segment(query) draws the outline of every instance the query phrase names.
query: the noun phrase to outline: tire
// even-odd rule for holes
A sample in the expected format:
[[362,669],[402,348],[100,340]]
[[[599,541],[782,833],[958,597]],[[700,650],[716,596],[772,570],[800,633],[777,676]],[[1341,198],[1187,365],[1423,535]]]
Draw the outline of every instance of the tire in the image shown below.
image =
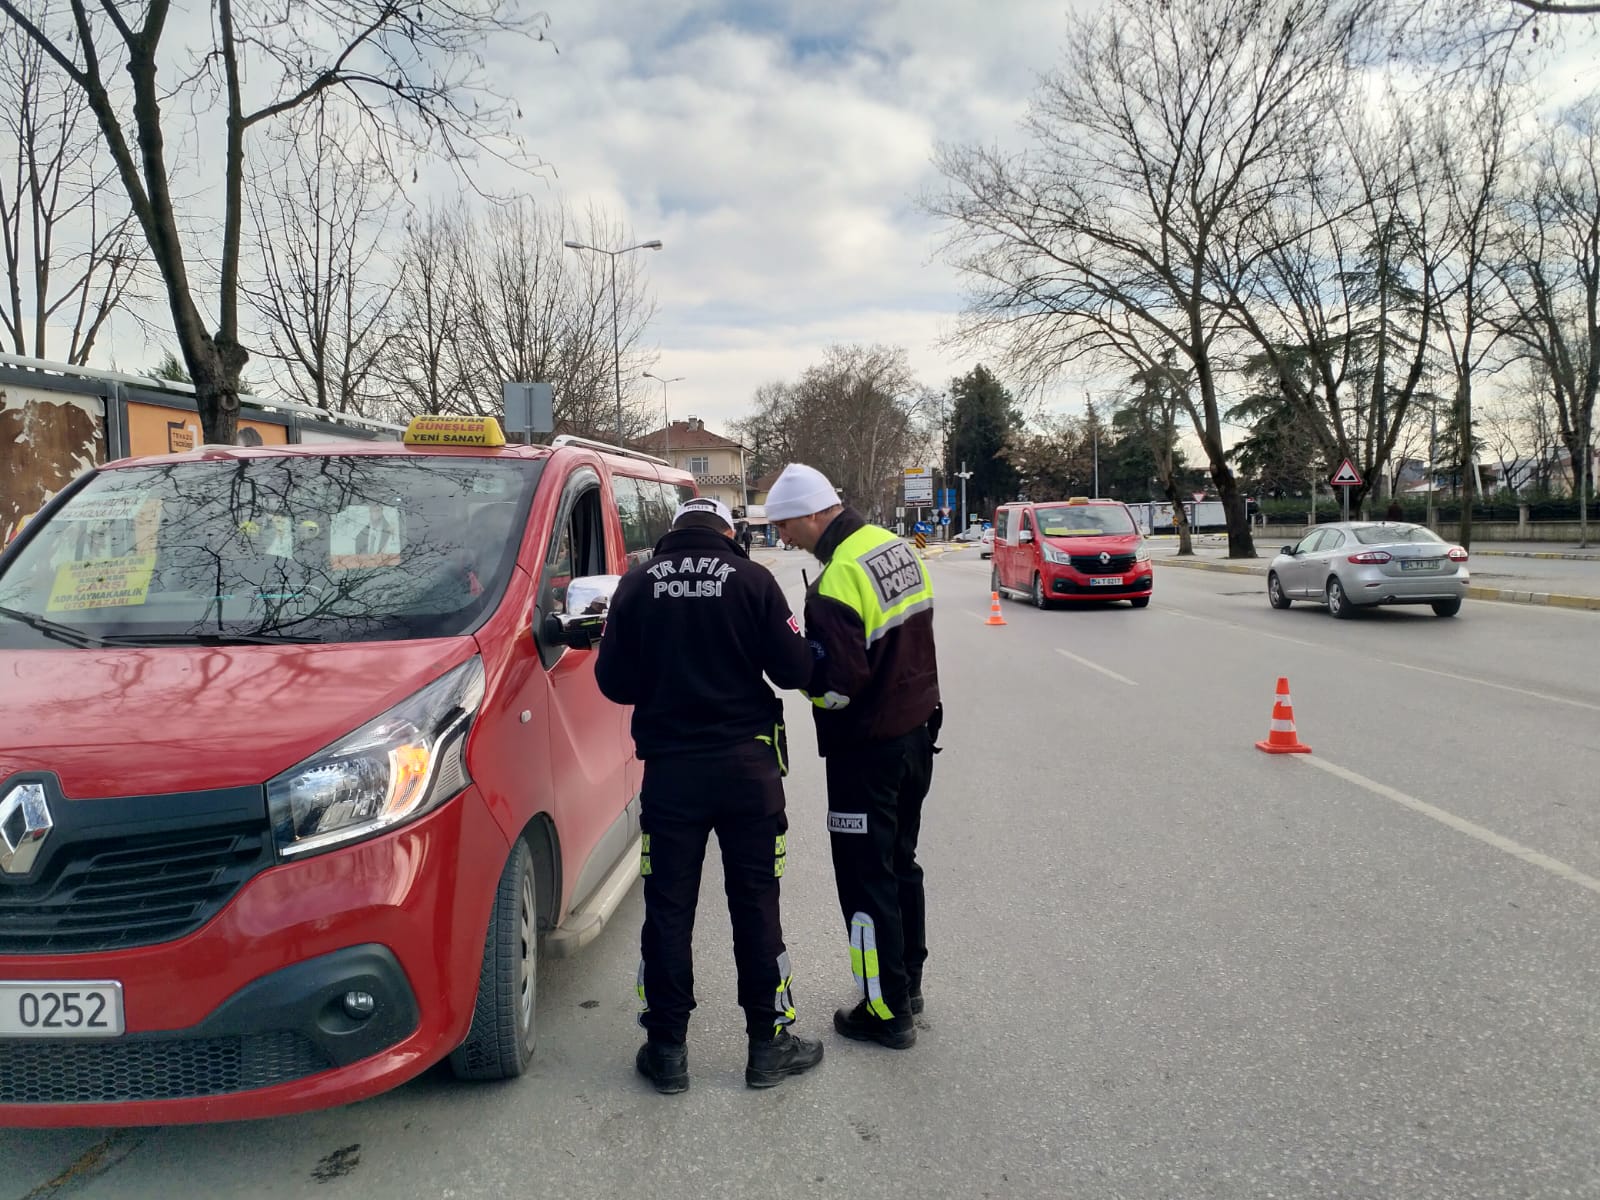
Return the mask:
[[1132,608],[1139,609],[1147,608],[1151,601],[1151,597],[1146,596],[1134,598],[1130,601]]
[[997,564],[991,567],[991,577],[990,584],[991,592],[999,594],[1003,597],[1004,593],[1001,587]]
[[1333,576],[1327,581],[1325,595],[1328,612],[1334,617],[1340,619],[1350,619],[1356,615],[1355,609],[1337,576]]
[[1036,572],[1033,577],[1031,596],[1032,602],[1037,609],[1044,610],[1050,608],[1050,603],[1045,593],[1041,575]]
[[1275,572],[1270,572],[1268,580],[1268,597],[1270,605],[1275,609],[1284,610],[1291,608],[1292,601],[1284,592],[1279,578]]
[[536,1041],[537,1006],[538,924],[534,863],[527,843],[519,838],[501,876],[487,930],[483,962],[471,1027],[465,1041],[448,1058],[456,1078],[464,1080],[503,1080],[523,1075],[533,1057]]
[[1462,603],[1460,598],[1437,601],[1430,604],[1435,616],[1447,618],[1456,616],[1460,610]]

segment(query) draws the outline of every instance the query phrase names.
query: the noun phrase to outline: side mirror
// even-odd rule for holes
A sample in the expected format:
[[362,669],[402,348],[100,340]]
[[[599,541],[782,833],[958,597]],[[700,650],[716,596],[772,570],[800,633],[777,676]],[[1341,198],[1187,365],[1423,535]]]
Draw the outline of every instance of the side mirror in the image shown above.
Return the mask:
[[573,578],[566,588],[565,612],[548,614],[544,620],[542,634],[547,644],[564,646],[576,650],[589,650],[597,643],[604,628],[613,596],[621,577],[616,574]]
[[1297,547],[1293,545],[1286,545],[1282,547],[1280,552],[1285,555],[1291,556],[1295,556],[1297,552]]
[[1019,543],[1025,544],[1033,542],[1034,536],[1031,531],[1023,531],[1019,533]]

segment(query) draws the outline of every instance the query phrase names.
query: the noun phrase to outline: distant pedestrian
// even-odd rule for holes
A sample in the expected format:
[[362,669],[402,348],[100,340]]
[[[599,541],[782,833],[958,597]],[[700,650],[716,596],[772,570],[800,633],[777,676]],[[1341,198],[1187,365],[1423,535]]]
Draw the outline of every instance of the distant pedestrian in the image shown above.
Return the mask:
[[1385,519],[1392,522],[1404,520],[1404,513],[1396,498],[1392,497],[1385,515]]

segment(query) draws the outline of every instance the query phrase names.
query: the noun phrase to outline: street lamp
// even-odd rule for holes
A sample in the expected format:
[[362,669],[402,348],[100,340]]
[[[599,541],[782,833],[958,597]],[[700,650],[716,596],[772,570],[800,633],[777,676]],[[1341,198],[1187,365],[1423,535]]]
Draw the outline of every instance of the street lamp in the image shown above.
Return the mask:
[[662,378],[650,372],[644,372],[642,378],[652,379],[662,384],[663,390],[663,412],[665,424],[664,434],[665,440],[665,457],[671,463],[670,448],[670,411],[668,407],[667,384],[683,381],[685,377]]
[[613,307],[614,370],[616,410],[616,437],[619,445],[623,442],[622,423],[622,403],[620,381],[620,316],[616,277],[616,261],[618,256],[639,249],[660,250],[663,244],[658,240],[650,240],[613,251],[567,239],[563,244],[567,249],[591,251],[609,256]]

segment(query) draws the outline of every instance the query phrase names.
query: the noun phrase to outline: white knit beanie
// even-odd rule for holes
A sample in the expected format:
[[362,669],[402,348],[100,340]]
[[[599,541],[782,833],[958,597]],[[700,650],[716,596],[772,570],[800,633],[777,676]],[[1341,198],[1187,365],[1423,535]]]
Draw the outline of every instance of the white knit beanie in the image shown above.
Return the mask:
[[838,506],[841,501],[834,487],[822,473],[804,464],[795,463],[786,466],[769,491],[765,506],[765,512],[768,520],[779,521],[808,516]]

